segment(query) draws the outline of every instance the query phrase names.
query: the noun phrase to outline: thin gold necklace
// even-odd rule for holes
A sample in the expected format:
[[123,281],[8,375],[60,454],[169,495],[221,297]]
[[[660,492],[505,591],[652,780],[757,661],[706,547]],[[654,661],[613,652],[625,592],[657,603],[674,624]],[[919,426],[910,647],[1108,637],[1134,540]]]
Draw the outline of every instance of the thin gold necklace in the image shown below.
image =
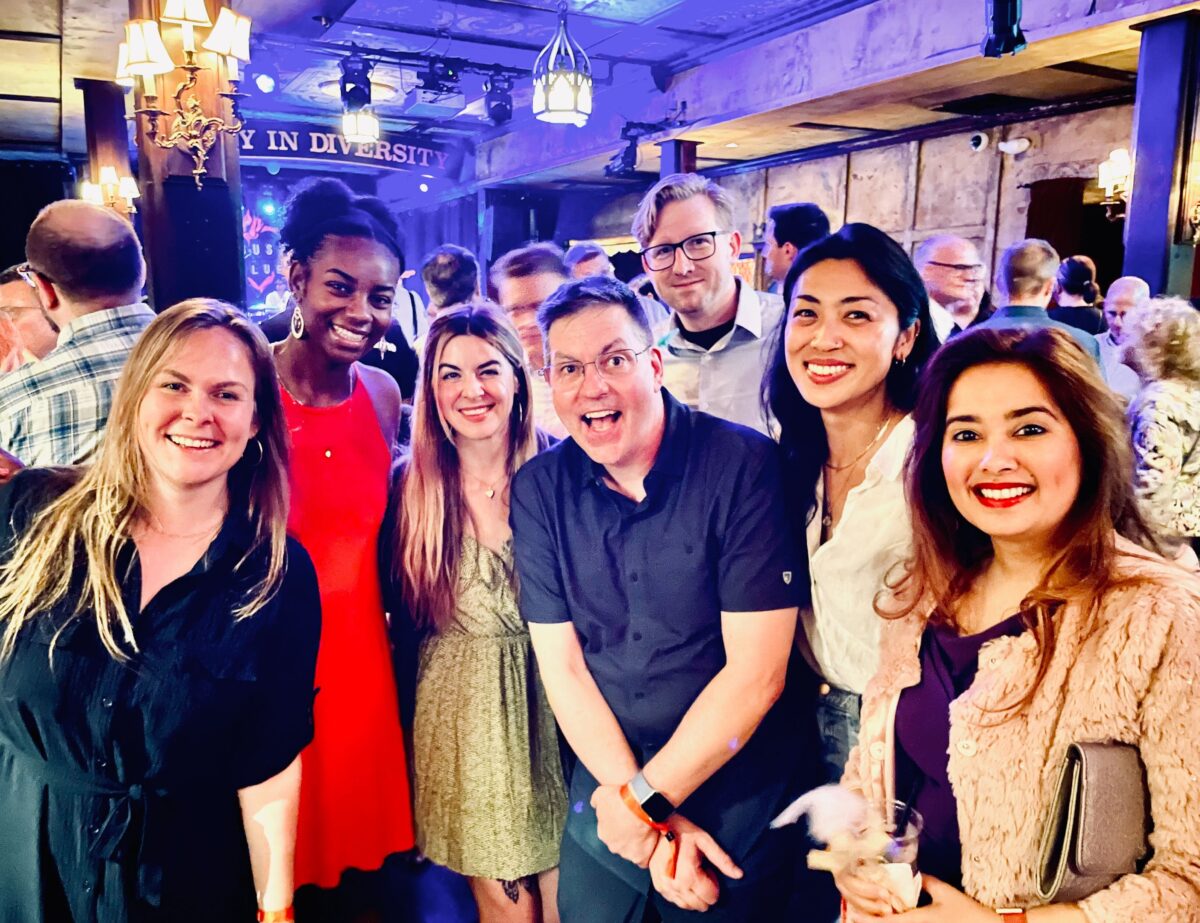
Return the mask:
[[470,472],[464,467],[461,468],[462,473],[479,484],[484,494],[489,500],[495,498],[497,486],[508,478],[507,471],[494,481],[489,483]]
[[168,538],[184,540],[192,540],[210,535],[218,531],[224,520],[226,513],[222,512],[221,516],[212,524],[200,531],[185,533],[174,533],[166,530],[152,513],[148,513],[147,526],[151,531]]
[[825,468],[831,471],[840,472],[853,467],[858,464],[873,447],[877,444],[892,421],[893,416],[890,410],[875,436],[867,446],[849,463],[842,465],[835,465],[828,461],[825,462]]

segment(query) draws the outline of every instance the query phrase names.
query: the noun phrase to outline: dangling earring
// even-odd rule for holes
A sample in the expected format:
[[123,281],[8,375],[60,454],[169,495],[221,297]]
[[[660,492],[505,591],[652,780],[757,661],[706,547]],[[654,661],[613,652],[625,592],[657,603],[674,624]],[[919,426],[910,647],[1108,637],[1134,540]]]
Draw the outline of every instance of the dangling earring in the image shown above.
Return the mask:
[[303,338],[305,331],[304,319],[298,302],[293,311],[290,322],[290,332],[291,336],[298,340]]
[[899,357],[893,357],[893,366],[899,368],[903,368],[907,361],[907,355]]
[[[258,450],[258,457],[249,467],[256,467],[263,461],[265,454],[265,450],[261,441],[257,438],[254,438],[249,441],[248,445],[254,445]],[[244,458],[248,457],[248,448],[247,451],[243,456]]]

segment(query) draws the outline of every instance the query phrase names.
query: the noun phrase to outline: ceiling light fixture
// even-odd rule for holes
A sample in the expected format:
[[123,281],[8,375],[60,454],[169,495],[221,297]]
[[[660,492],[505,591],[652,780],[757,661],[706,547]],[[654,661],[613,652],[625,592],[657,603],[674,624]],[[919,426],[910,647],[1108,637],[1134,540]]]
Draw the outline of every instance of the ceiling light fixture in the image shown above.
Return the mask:
[[1006,54],[1016,54],[1028,45],[1021,28],[1022,0],[986,0],[987,32],[981,50],[983,56],[999,58]]
[[567,28],[567,0],[558,0],[558,24],[555,34],[538,56],[533,67],[533,113],[539,120],[559,124],[572,124],[578,127],[585,125],[592,111],[593,84],[591,64],[582,46],[571,37]]
[[378,141],[380,137],[380,127],[378,119],[371,108],[372,90],[370,75],[374,65],[355,49],[341,61],[340,93],[343,107],[342,134],[347,141],[358,143]]
[[513,113],[513,101],[511,92],[513,84],[511,77],[500,74],[489,75],[484,84],[485,96],[485,105],[488,117],[496,125],[506,124],[511,118]]

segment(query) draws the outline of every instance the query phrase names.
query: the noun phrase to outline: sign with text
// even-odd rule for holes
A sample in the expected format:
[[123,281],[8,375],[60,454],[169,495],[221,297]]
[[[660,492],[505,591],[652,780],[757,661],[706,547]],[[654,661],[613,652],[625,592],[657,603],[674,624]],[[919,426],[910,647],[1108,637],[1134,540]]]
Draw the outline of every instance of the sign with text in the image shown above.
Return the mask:
[[441,178],[457,179],[464,155],[462,148],[440,145],[423,136],[383,132],[379,141],[362,143],[347,141],[337,130],[328,130],[321,126],[301,126],[293,128],[269,128],[249,123],[239,133],[241,159],[251,162],[304,162],[316,164],[344,164],[370,168],[419,173]]

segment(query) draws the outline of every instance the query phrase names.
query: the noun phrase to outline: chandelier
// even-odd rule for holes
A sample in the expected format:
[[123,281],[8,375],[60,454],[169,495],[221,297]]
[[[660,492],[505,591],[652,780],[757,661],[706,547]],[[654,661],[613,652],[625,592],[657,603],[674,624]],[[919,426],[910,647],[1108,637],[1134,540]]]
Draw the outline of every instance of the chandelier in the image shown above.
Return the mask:
[[[248,62],[251,20],[223,6],[214,26],[210,20],[205,0],[167,0],[160,20],[136,19],[126,23],[126,42],[120,51],[116,79],[119,84],[141,76],[143,83],[143,105],[134,114],[146,117],[146,138],[161,149],[183,148],[193,159],[193,175],[197,188],[201,188],[209,152],[221,134],[235,134],[243,128],[238,103],[243,94],[238,92],[239,62]],[[231,116],[229,120],[205,112],[199,99],[192,91],[196,88],[198,72],[208,68],[197,63],[196,29],[212,27],[201,48],[224,58],[229,90],[217,95],[230,101]],[[187,76],[175,88],[173,110],[160,109],[156,77],[172,73],[177,69],[183,70]],[[160,22],[164,25],[178,26],[182,31],[183,64],[177,65],[166,49],[160,31]],[[171,120],[164,126],[164,116]]]
[[555,34],[538,56],[533,67],[533,112],[536,118],[545,122],[583,126],[592,112],[592,92],[593,86],[591,64],[583,48],[569,34],[566,21],[567,9],[566,0],[558,0],[558,24]]

